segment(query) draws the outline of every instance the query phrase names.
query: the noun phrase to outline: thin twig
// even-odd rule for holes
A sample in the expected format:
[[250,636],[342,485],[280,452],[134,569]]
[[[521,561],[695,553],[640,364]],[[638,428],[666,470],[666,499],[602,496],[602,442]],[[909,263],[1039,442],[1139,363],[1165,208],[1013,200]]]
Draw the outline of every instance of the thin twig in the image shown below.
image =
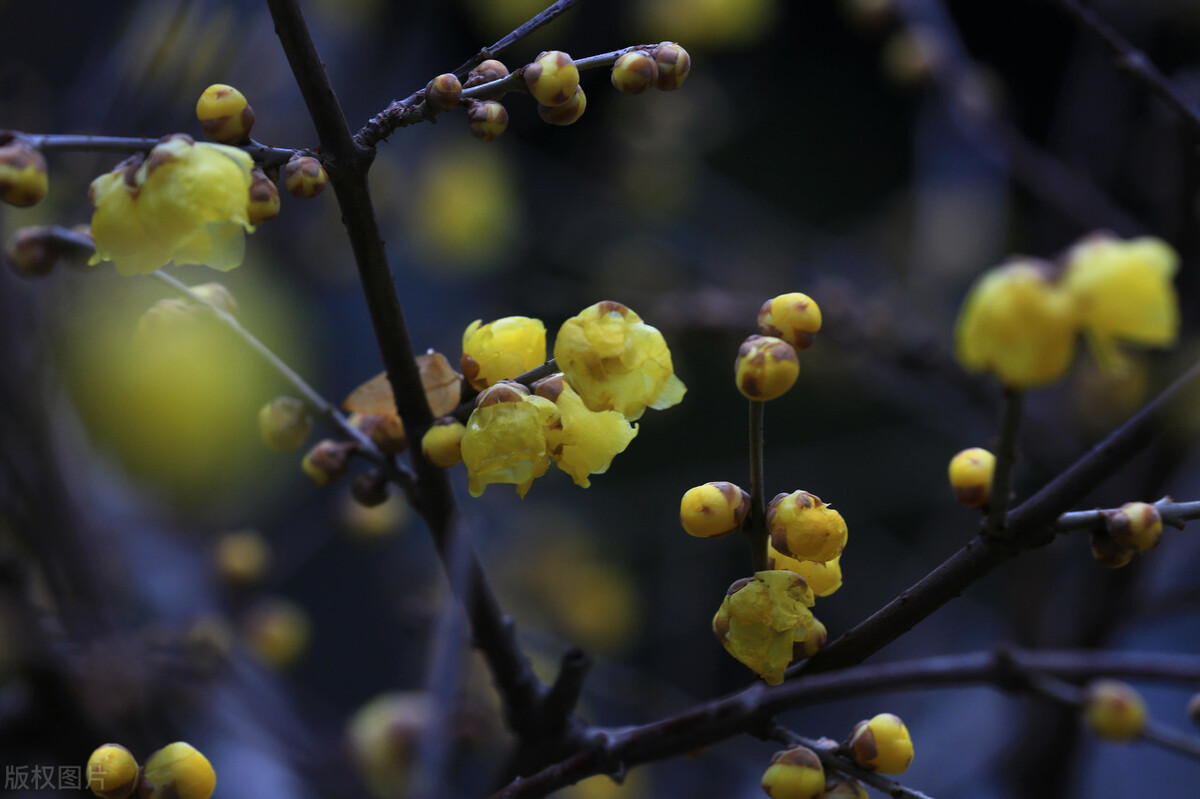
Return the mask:
[[[1184,502],[1176,502],[1167,497],[1152,504],[1158,511],[1164,525],[1182,529],[1185,523],[1200,518],[1200,501]],[[1103,529],[1106,522],[1105,515],[1110,509],[1096,509],[1098,510],[1080,511],[1062,514],[1055,523],[1056,531],[1064,533],[1074,531]]]
[[558,0],[540,12],[490,46],[482,49],[478,53],[458,67],[454,72],[461,80],[472,68],[485,60],[498,57],[520,41],[546,25],[578,3],[580,0]]
[[765,517],[764,474],[764,402],[749,400],[750,497],[750,514],[745,526],[747,537],[751,551],[753,570],[757,572],[768,568],[767,526]]
[[[147,152],[161,142],[161,138],[101,136],[66,134],[33,134],[14,131],[0,131],[0,140],[15,138],[27,142],[35,148],[44,151],[115,152]],[[282,165],[300,150],[273,147],[252,141],[243,145],[235,145],[249,154],[256,162],[268,167]]]
[[1019,432],[1023,399],[1023,392],[1017,389],[1004,388],[1004,407],[998,439],[994,475],[988,507],[986,530],[989,535],[996,537],[1005,537],[1005,521],[1010,502],[1011,480],[1012,471],[1016,458],[1016,443]]
[[1144,52],[1134,46],[1100,17],[1094,9],[1076,0],[1054,0],[1081,27],[1102,42],[1116,58],[1118,66],[1153,95],[1157,97],[1178,114],[1193,138],[1200,138],[1200,108],[1185,98]]

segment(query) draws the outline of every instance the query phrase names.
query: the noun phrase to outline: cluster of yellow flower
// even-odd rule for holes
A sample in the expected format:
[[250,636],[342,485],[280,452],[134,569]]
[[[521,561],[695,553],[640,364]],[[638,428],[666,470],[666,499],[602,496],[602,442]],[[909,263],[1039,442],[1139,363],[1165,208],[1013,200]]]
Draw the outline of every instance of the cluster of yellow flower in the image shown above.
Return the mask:
[[1096,234],[1079,241],[1057,264],[1030,258],[1017,259],[988,271],[971,289],[957,322],[956,344],[958,360],[969,370],[992,372],[1007,388],[1024,389],[1049,384],[1063,375],[1073,360],[1076,336],[1083,331],[1099,363],[1107,370],[1120,370],[1125,363],[1116,342],[1125,341],[1143,346],[1166,347],[1175,343],[1179,325],[1178,302],[1172,282],[1179,258],[1165,242],[1149,237],[1123,241],[1106,234]]
[[215,790],[216,780],[215,771],[205,756],[186,742],[174,742],[154,752],[141,769],[130,751],[119,744],[104,744],[93,752],[87,763],[88,786],[96,796],[102,799],[125,799],[137,791],[139,799],[209,799]]
[[[836,772],[827,775],[820,757],[816,752],[806,746],[796,746],[774,754],[760,782],[764,792],[773,799],[866,799],[867,792],[858,781],[849,776]],[[836,749],[836,754],[847,756],[860,768],[890,774],[901,774],[907,770],[913,760],[913,745],[908,731],[901,718],[889,713],[884,713],[858,723],[843,744]]]
[[614,457],[628,446],[638,430],[631,422],[641,417],[647,407],[661,409],[677,404],[687,390],[674,373],[671,354],[660,332],[642,321],[636,313],[620,303],[607,301],[594,304],[562,324],[555,342],[554,355],[559,371],[527,387],[512,380],[546,361],[546,331],[541,320],[513,316],[485,324],[475,321],[464,332],[462,364],[464,377],[472,387],[481,391],[466,426],[451,421],[433,426],[422,441],[422,450],[432,462],[446,467],[461,459],[467,466],[472,496],[480,496],[488,484],[513,483],[523,498],[535,478],[544,475],[553,461],[579,485],[588,488],[590,475],[605,472]]

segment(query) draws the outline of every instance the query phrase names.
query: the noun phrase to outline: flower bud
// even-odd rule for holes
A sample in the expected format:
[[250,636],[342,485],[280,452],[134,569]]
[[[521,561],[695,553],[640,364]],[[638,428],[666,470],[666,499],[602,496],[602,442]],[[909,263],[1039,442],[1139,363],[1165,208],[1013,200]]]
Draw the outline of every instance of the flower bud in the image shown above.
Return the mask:
[[243,94],[234,87],[223,84],[215,84],[210,86],[203,92],[196,105],[196,113],[205,135],[213,141],[231,145],[249,142],[249,133],[255,122],[254,111]]
[[567,126],[579,120],[586,108],[586,96],[581,86],[577,86],[574,95],[562,104],[553,106],[538,105],[538,112],[541,119],[548,124],[559,126]]
[[94,795],[103,799],[126,799],[137,789],[140,773],[137,761],[128,749],[118,744],[108,743],[97,748],[89,757],[86,768],[87,772],[88,787]]
[[23,140],[13,140],[0,147],[0,200],[15,206],[24,207],[34,205],[44,197],[48,190],[47,164],[41,152]]
[[745,340],[739,349],[735,365],[735,376],[738,390],[749,399],[757,401],[767,401],[783,395],[794,385],[799,373],[799,362],[795,351],[790,344],[778,338],[753,335]]
[[579,87],[579,72],[574,62],[567,53],[556,50],[541,53],[532,63],[524,67],[523,76],[530,93],[541,106],[553,107],[562,105],[573,99]]
[[468,121],[470,130],[473,136],[483,141],[492,141],[501,135],[506,129],[508,122],[508,114],[503,105],[494,100],[480,101],[468,101]]
[[230,314],[236,313],[238,306],[236,300],[229,289],[219,282],[211,282],[191,287],[191,291],[209,304],[223,312]]
[[326,486],[345,476],[348,471],[350,454],[357,448],[353,442],[342,442],[326,439],[316,444],[303,458],[301,466],[305,474],[319,486]]
[[348,419],[349,423],[361,430],[382,452],[389,454],[401,454],[407,447],[407,437],[399,416],[395,414],[352,413]]
[[611,81],[614,87],[623,93],[635,95],[643,92],[655,84],[658,76],[658,67],[653,57],[642,51],[631,51],[620,56],[613,65],[611,76]]
[[826,782],[825,773],[818,755],[812,750],[802,746],[796,747],[775,753],[772,757],[768,768],[762,777],[761,784],[763,791],[773,799],[823,799]]
[[531,394],[528,388],[521,384],[511,380],[502,380],[480,392],[476,399],[476,408],[483,408],[500,403],[519,402]]
[[851,758],[861,767],[887,774],[902,774],[910,767],[913,757],[913,745],[908,731],[901,718],[889,713],[882,713],[867,721],[862,721],[857,724],[845,745]]
[[657,67],[658,72],[655,84],[659,90],[674,90],[680,88],[690,72],[691,64],[690,56],[686,50],[674,42],[663,42],[653,50],[652,55]]
[[284,175],[285,185],[290,194],[298,198],[307,199],[312,198],[320,194],[328,181],[328,176],[322,164],[314,157],[294,154],[284,166]]
[[719,538],[739,530],[750,510],[750,499],[748,493],[730,482],[711,482],[690,489],[681,497],[680,518],[682,526],[689,535],[702,538]]
[[80,232],[56,226],[26,226],[18,229],[14,234],[7,253],[8,260],[16,273],[24,277],[34,277],[48,275],[60,260],[83,267],[95,249],[90,236],[86,231]]
[[1103,567],[1112,569],[1121,568],[1128,564],[1136,553],[1134,548],[1118,541],[1105,530],[1092,530],[1090,537],[1090,547],[1093,558]]
[[307,613],[296,603],[280,598],[265,599],[249,611],[243,630],[249,650],[264,664],[278,668],[284,668],[294,663],[308,646],[310,638],[310,624]]
[[434,109],[438,111],[448,111],[457,106],[461,100],[463,87],[457,76],[452,73],[444,73],[430,80],[426,87],[425,94],[425,102]]
[[373,468],[357,474],[351,482],[351,495],[356,502],[364,507],[371,508],[383,504],[388,498],[388,486],[387,479],[382,470]]
[[995,456],[984,448],[970,448],[957,453],[952,459],[948,468],[950,485],[958,502],[969,508],[980,508],[986,505],[989,500],[995,465]]
[[811,346],[816,334],[821,329],[822,317],[820,309],[816,302],[803,293],[793,292],[777,296],[765,302],[759,311],[757,320],[760,333],[765,336],[777,337],[789,343],[799,353]]
[[427,460],[437,466],[444,468],[452,467],[462,461],[461,446],[466,427],[455,418],[447,416],[437,419],[422,438],[422,453]]
[[506,77],[510,74],[508,68],[500,61],[493,59],[489,59],[482,62],[472,69],[469,74],[464,86],[468,88],[485,83],[489,83]]
[[855,779],[841,774],[834,774],[829,776],[825,786],[825,791],[823,799],[869,799],[869,795],[865,788]]
[[215,790],[216,774],[208,760],[187,742],[175,742],[153,753],[145,764],[138,790],[140,799],[209,799]]
[[251,171],[251,182],[247,207],[247,214],[250,224],[256,226],[275,218],[280,210],[280,196],[275,181],[268,177],[262,168],[256,166]]
[[772,546],[782,554],[801,560],[808,560],[825,563],[840,555],[846,544],[848,536],[846,524],[839,513],[825,504],[820,498],[805,491],[796,491],[789,494],[779,494],[769,504],[766,510],[766,519]]
[[840,564],[840,555],[827,562],[801,560],[782,554],[768,540],[768,568],[773,569],[787,569],[803,577],[817,597],[829,596],[834,593],[841,587],[843,580]]
[[521,316],[503,317],[487,324],[475,319],[463,333],[461,365],[463,376],[474,389],[481,390],[501,380],[512,379],[546,362],[546,331],[542,320]]
[[258,426],[260,435],[265,444],[273,450],[281,452],[293,451],[299,448],[310,433],[312,426],[312,419],[304,403],[297,398],[286,396],[279,396],[261,407],[258,416]]
[[1104,512],[1106,529],[1110,537],[1119,544],[1139,552],[1145,552],[1157,546],[1161,539],[1163,525],[1160,513],[1155,506],[1142,502],[1130,502],[1113,512]]
[[1085,718],[1089,727],[1102,738],[1114,741],[1127,741],[1139,736],[1145,727],[1147,712],[1145,703],[1139,692],[1126,683],[1116,680],[1096,680],[1087,687],[1085,699]]
[[267,542],[257,531],[248,529],[226,533],[218,540],[215,551],[215,561],[218,574],[224,582],[237,586],[246,586],[261,582],[269,567],[271,559],[271,550]]

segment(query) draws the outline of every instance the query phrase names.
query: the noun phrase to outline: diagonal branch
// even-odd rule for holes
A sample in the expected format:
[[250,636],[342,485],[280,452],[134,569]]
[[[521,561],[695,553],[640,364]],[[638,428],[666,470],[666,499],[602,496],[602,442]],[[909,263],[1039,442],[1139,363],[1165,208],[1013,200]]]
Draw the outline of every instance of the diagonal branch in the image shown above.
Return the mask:
[[[376,338],[393,391],[398,412],[412,440],[418,442],[432,420],[368,188],[367,174],[372,158],[371,151],[356,144],[296,0],[267,0],[277,33],[320,138],[324,159],[350,240]],[[512,620],[501,610],[479,558],[462,526],[446,473],[420,457],[412,458],[417,483],[409,493],[410,501],[427,522],[446,573],[456,572],[454,559],[463,558],[466,590],[459,594],[470,620],[476,646],[482,651],[504,700],[508,721],[519,733],[534,728],[545,687],[533,673],[531,665],[517,643]]]

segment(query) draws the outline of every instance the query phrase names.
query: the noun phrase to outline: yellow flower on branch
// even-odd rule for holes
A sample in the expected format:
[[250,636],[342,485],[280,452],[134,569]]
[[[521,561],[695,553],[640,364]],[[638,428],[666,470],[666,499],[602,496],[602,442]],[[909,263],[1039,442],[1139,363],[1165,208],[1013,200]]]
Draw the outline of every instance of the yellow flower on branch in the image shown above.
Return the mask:
[[92,182],[89,195],[96,208],[90,229],[97,248],[92,263],[110,259],[122,275],[153,272],[172,260],[176,263],[202,263],[225,272],[241,264],[244,254],[244,234],[253,230],[247,212],[253,160],[242,150],[224,145],[194,142],[190,137],[177,133],[154,147],[148,157],[134,156]]
[[1143,346],[1166,347],[1175,344],[1179,326],[1178,300],[1172,281],[1178,265],[1178,257],[1169,245],[1157,238],[1145,237],[1124,241],[1105,234],[1088,236],[1069,251],[1063,283],[1065,290],[1074,300],[1080,320],[1097,361],[1108,371],[1120,371],[1125,364],[1115,342],[1119,339]]
[[804,579],[791,570],[758,571],[752,578],[745,578],[732,584],[713,621],[714,634],[732,656],[757,673],[771,686],[782,682],[787,665],[799,654],[803,654],[805,640],[815,631],[817,623],[809,609],[814,603],[814,595]]
[[476,390],[481,390],[501,380],[515,378],[546,361],[546,333],[544,325],[540,320],[521,316],[511,316],[485,324],[479,319],[470,324],[463,334],[462,372],[465,378]]
[[469,419],[461,443],[462,459],[468,470],[470,495],[480,497],[488,484],[508,483],[516,485],[519,496],[523,498],[535,479],[545,474],[549,467],[551,458],[546,429],[557,423],[558,412],[553,403],[541,397],[530,396],[527,389],[517,384],[503,382],[486,390],[479,396],[477,406]]
[[588,408],[594,411],[615,410],[631,421],[640,418],[646,408],[663,409],[680,403],[687,387],[674,375],[671,354],[661,333],[655,328],[645,324],[637,313],[617,302],[604,301],[595,304],[565,322],[560,329],[554,346],[554,355],[558,365]]
[[614,411],[594,411],[588,408],[563,375],[559,373],[543,379],[534,385],[535,394],[554,403],[560,415],[561,424],[546,431],[553,458],[561,470],[570,474],[577,485],[586,488],[590,487],[589,475],[605,473],[615,456],[625,450],[637,433],[637,426],[629,423],[624,416]]

